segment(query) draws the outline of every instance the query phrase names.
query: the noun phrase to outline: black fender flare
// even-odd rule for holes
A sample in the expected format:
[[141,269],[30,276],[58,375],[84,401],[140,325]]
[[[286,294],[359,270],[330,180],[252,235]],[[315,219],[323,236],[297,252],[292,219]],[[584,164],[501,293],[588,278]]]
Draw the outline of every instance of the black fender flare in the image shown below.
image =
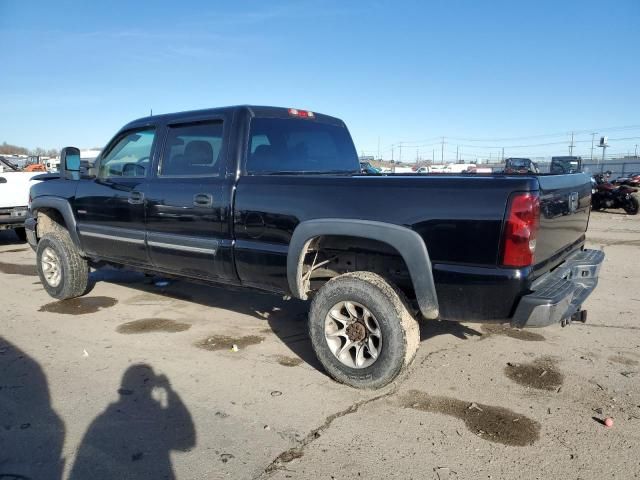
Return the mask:
[[406,227],[382,222],[354,219],[329,219],[304,220],[295,228],[289,246],[287,258],[287,277],[290,290],[295,297],[305,300],[307,296],[302,281],[302,270],[305,254],[311,241],[318,236],[327,235],[339,235],[365,238],[379,241],[388,244],[397,250],[403,258],[408,268],[421,313],[426,319],[437,319],[440,314],[430,258],[424,241],[416,232]]
[[53,209],[59,212],[65,221],[66,227],[71,239],[83,257],[85,255],[78,235],[77,224],[72,208],[68,200],[62,197],[50,196],[45,195],[36,198],[32,200],[30,208],[31,214],[34,219],[37,219],[38,209],[47,208]]

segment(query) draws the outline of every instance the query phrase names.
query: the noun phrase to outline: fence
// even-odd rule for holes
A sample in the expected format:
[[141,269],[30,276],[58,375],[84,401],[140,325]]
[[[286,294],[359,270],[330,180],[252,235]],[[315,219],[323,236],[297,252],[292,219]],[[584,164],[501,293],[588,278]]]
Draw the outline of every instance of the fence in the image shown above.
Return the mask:
[[632,173],[640,173],[640,160],[636,160],[634,161],[622,161],[620,162],[610,161],[595,163],[583,163],[583,172],[590,174],[603,173],[608,171],[612,171],[611,178],[613,179],[625,176]]
[[[583,161],[582,166],[582,170],[586,173],[591,175],[599,173],[603,173],[609,171],[611,172],[611,179],[627,176],[632,173],[640,173],[640,159],[625,160],[619,159],[621,160],[607,160],[604,162],[599,162],[595,163],[590,161],[588,163]],[[550,169],[550,161],[546,158],[541,161],[538,159],[537,165],[540,173],[549,173]],[[491,166],[494,171],[504,169],[504,164],[491,164]]]

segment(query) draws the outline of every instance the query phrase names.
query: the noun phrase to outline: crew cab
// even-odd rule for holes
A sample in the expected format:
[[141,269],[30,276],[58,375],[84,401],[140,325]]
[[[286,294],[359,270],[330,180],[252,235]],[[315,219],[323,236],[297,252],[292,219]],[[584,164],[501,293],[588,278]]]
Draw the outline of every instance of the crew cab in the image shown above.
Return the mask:
[[590,210],[591,184],[587,175],[362,174],[354,144],[344,123],[337,118],[304,110],[271,107],[237,106],[146,117],[125,125],[104,148],[89,174],[80,172],[78,149],[63,148],[61,176],[31,187],[30,218],[26,221],[28,239],[37,252],[37,267],[43,286],[53,298],[65,299],[85,294],[90,268],[107,263],[132,269],[206,282],[256,288],[311,301],[308,326],[313,348],[324,367],[335,379],[356,387],[377,388],[391,382],[414,357],[420,338],[418,321],[447,321],[508,322],[515,327],[536,327],[586,318],[580,306],[595,287],[604,253],[583,248]]

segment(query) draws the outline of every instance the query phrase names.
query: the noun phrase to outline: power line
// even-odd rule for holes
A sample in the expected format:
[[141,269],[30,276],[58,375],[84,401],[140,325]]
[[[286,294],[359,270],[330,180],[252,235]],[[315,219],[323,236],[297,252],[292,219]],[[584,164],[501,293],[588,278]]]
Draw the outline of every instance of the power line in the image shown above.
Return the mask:
[[453,140],[457,140],[473,142],[506,141],[523,140],[539,138],[545,138],[566,136],[567,133],[582,134],[590,134],[594,131],[610,131],[633,130],[640,130],[640,125],[629,125],[627,126],[609,127],[599,128],[595,128],[584,130],[575,130],[572,132],[561,132],[526,136],[512,137],[490,138],[477,138],[455,137],[451,136],[447,137]]
[[[509,145],[508,140],[542,138],[568,135],[564,133],[536,135],[525,137],[506,137],[499,139],[480,139],[466,138],[467,142],[503,141],[507,143],[489,145],[457,143],[458,148],[464,147],[466,154],[476,156],[486,156],[491,150],[514,149],[540,149],[540,147],[553,147],[561,145],[566,145],[566,141],[533,142],[514,145]],[[591,151],[588,158],[593,158],[593,152],[596,132],[611,132],[615,131],[622,132],[627,131],[640,130],[640,125],[629,125],[627,126],[610,127],[587,130],[577,130],[569,133],[571,137],[569,151],[572,155],[579,144],[591,144]],[[442,137],[437,137],[438,142],[424,143],[404,141],[392,144],[384,152],[391,152],[392,159],[397,148],[401,160],[402,147],[407,147],[428,150],[429,147],[440,147],[441,153],[440,161],[444,161],[444,151],[445,139],[458,139],[465,140],[465,137]],[[622,136],[610,139],[611,142],[622,142],[639,140],[640,136]],[[589,139],[579,140],[575,138],[579,135],[589,135]],[[485,154],[477,151],[477,150],[486,150]],[[541,156],[542,151],[533,156]],[[435,136],[430,140],[436,140]]]
[[[514,137],[475,138],[448,136],[445,137],[452,140],[457,140],[471,142],[505,142],[530,139],[541,138],[564,137],[568,134],[573,135],[590,135],[594,132],[624,131],[627,130],[640,130],[640,125],[630,125],[626,126],[610,127],[598,128],[594,128],[586,130],[576,130],[569,132],[561,132],[535,135]],[[424,147],[440,145],[442,136],[421,140],[404,141],[389,145],[396,146],[401,143],[406,146],[413,147]],[[538,145],[561,144],[567,142],[548,142],[540,144],[532,144],[532,146]],[[637,138],[632,136],[630,139]],[[479,145],[475,147],[483,147]]]

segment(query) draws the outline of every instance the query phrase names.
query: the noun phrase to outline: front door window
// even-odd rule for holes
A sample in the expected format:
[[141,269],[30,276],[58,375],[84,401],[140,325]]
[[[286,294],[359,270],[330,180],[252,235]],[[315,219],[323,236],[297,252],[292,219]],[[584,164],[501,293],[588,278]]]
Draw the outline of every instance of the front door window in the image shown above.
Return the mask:
[[136,131],[128,132],[115,143],[109,150],[100,162],[99,178],[126,177],[145,177],[150,167],[151,157],[151,151],[155,134],[155,129],[145,129]]

